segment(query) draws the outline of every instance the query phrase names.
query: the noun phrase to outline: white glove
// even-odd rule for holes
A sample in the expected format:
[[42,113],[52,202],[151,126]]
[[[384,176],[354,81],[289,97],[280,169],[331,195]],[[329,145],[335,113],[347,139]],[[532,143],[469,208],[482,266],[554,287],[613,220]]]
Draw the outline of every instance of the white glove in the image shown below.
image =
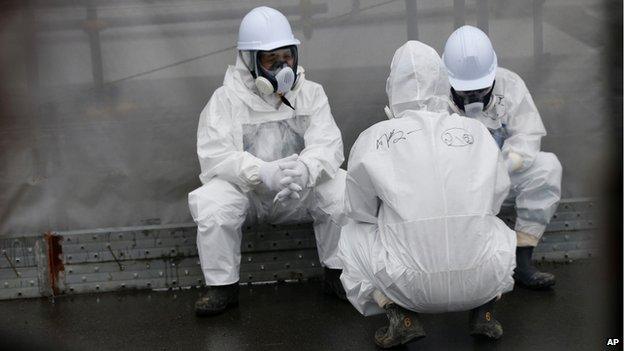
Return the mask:
[[302,188],[306,188],[309,178],[309,172],[307,167],[302,161],[296,160],[289,160],[284,162],[280,162],[279,166],[285,176],[284,181],[291,183],[296,183]]
[[294,183],[290,183],[289,185],[276,194],[273,200],[274,203],[279,202],[287,206],[290,201],[295,200],[299,200],[301,197],[299,193],[302,189],[298,184]]
[[[298,157],[297,153],[282,159],[270,162],[266,162],[261,165],[259,169],[259,177],[263,184],[264,183],[269,190],[274,191],[282,190],[285,186],[280,183],[286,176],[283,171],[279,166],[280,163],[285,162],[295,161]],[[290,184],[290,181],[287,181],[286,184]]]
[[274,201],[278,201],[283,202],[300,198],[300,193],[306,186],[309,179],[309,171],[303,162],[296,160],[298,161],[287,161],[279,163],[279,166],[285,176],[280,183],[284,188],[278,193],[274,199]]
[[520,169],[523,163],[523,157],[520,155],[514,152],[509,152],[506,159],[505,160],[507,167],[508,173],[512,173]]

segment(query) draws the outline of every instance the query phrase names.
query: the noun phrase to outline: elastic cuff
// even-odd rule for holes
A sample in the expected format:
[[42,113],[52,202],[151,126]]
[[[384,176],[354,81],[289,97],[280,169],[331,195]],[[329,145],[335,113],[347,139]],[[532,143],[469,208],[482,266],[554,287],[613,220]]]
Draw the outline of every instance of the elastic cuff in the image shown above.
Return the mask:
[[260,159],[245,151],[246,160],[245,160],[248,164],[242,171],[242,175],[248,186],[252,188],[260,184],[261,180],[259,174],[260,167],[267,162]]
[[229,276],[224,276],[222,275],[218,277],[214,277],[214,272],[210,270],[205,270],[207,271],[203,271],[204,278],[205,280],[205,284],[209,286],[217,286],[230,285],[239,282],[240,278],[238,274],[234,274]]
[[538,241],[542,236],[546,229],[547,225],[533,221],[527,220],[517,216],[514,230],[517,232],[521,232],[537,238]]
[[505,161],[507,165],[508,172],[510,173],[514,172],[518,170],[522,167],[523,161],[523,160],[522,156],[514,152],[509,152]]
[[330,269],[337,269],[342,270],[343,268],[342,261],[336,256],[338,255],[333,255],[333,256],[327,259],[323,260],[323,262],[321,262],[322,266],[323,266]]
[[304,188],[310,188],[314,187],[315,183],[316,182],[312,183],[311,181],[312,175],[310,169],[310,168],[306,163],[301,160],[298,159],[298,161],[302,163],[306,169],[308,173],[308,179],[307,184],[305,184]]
[[536,247],[539,241],[539,238],[535,236],[519,231],[516,231],[517,239],[517,247]]
[[390,303],[392,303],[392,301],[386,297],[383,293],[378,290],[375,290],[372,295],[373,298],[380,308],[384,308],[384,306]]
[[307,187],[311,188],[315,186],[319,175],[319,171],[317,166],[316,168],[315,160],[309,159],[305,157],[299,157],[298,160],[300,161],[305,165],[308,170],[309,174],[308,180]]

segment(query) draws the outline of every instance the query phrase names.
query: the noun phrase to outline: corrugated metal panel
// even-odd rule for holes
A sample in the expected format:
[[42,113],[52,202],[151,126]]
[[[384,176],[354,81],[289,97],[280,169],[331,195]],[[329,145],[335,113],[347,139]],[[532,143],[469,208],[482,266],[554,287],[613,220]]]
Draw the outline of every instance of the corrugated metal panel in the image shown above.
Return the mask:
[[37,297],[42,295],[46,284],[46,280],[47,266],[46,262],[41,262],[44,243],[42,238],[29,237],[27,238],[22,238],[0,239],[0,299],[5,299],[29,297]]
[[[0,240],[1,255],[0,260],[0,299],[43,296],[53,294],[68,294],[129,289],[163,289],[185,287],[195,287],[203,285],[203,277],[197,256],[196,237],[196,228],[194,224],[99,229],[83,231],[57,232],[53,237],[60,246],[56,251],[61,259],[56,268],[51,268],[47,255],[50,250],[50,238],[26,237]],[[241,282],[258,282],[300,279],[321,276],[323,271],[318,259],[313,230],[311,224],[280,225],[245,225],[242,243]],[[534,255],[536,260],[559,261],[591,257],[598,254],[598,246],[596,238],[596,219],[599,212],[593,199],[571,199],[561,203]],[[513,208],[504,208],[500,216],[513,228]]]

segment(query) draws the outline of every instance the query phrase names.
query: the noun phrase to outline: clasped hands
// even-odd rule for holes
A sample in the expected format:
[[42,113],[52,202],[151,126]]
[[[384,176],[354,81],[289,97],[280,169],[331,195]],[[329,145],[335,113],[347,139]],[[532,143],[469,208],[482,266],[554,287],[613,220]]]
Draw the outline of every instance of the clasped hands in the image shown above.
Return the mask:
[[301,191],[306,187],[309,176],[309,172],[305,164],[299,160],[297,153],[284,158],[270,162],[263,163],[260,167],[259,174],[260,179],[267,187],[270,191],[278,191],[273,202],[285,202],[291,200],[296,200],[301,198]]

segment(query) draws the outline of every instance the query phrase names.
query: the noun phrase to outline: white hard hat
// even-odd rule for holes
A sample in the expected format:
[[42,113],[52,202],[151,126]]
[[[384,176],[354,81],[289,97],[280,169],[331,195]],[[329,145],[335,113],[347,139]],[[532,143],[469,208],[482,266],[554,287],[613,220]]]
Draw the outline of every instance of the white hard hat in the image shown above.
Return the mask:
[[465,25],[454,31],[447,40],[442,58],[445,67],[447,71],[450,85],[457,91],[467,91],[483,89],[492,86],[494,80],[497,67],[497,56],[487,35],[479,29],[473,26]]
[[256,50],[269,51],[278,48],[291,45],[299,45],[300,41],[294,38],[290,25],[286,17],[281,12],[269,7],[263,6],[252,9],[242,20],[239,30],[238,42],[237,46],[238,50]]

